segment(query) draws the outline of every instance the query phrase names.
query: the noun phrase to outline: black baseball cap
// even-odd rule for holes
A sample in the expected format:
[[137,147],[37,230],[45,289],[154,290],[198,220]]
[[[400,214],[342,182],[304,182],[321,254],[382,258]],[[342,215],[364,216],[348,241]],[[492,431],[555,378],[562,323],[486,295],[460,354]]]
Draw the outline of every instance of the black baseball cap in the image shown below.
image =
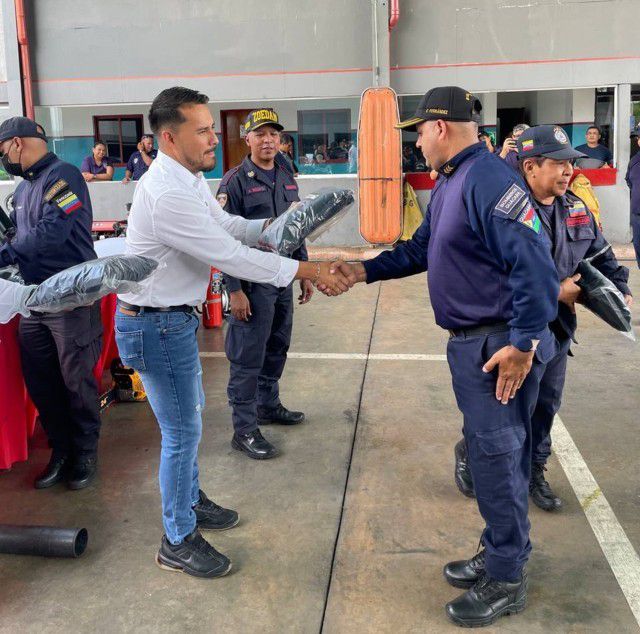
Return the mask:
[[46,142],[47,138],[43,127],[31,119],[20,116],[16,116],[3,121],[0,125],[0,143],[12,138],[17,137],[24,138],[28,137],[39,138]]
[[456,122],[478,121],[478,115],[482,109],[482,104],[472,93],[460,87],[454,86],[445,86],[431,89],[423,96],[413,117],[397,124],[395,128],[414,130],[419,123],[432,120],[442,120]]
[[279,122],[277,113],[272,108],[264,108],[250,112],[245,122],[244,127],[245,133],[253,131],[265,125],[269,125],[282,132],[284,128]]
[[521,161],[527,158],[536,157],[542,157],[560,160],[565,160],[583,158],[587,156],[572,147],[567,134],[562,127],[555,125],[541,125],[531,127],[524,131],[521,136],[517,139],[518,159]]

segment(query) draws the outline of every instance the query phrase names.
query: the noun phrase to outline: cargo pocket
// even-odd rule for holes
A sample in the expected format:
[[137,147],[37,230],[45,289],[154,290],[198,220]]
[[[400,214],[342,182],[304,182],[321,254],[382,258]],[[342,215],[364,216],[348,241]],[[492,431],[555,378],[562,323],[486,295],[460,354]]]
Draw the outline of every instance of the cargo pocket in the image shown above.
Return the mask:
[[515,451],[523,446],[526,435],[525,427],[517,426],[511,426],[489,431],[477,432],[476,436],[480,450],[488,456],[495,456]]
[[495,501],[510,502],[514,497],[514,484],[521,466],[521,454],[526,436],[526,432],[524,426],[511,426],[489,431],[477,432],[474,440],[471,444],[476,444],[476,454],[474,462],[474,480],[478,499],[491,499]]
[[143,331],[139,330],[126,332],[120,331],[116,326],[116,341],[123,365],[132,368],[137,371],[142,371],[146,370],[143,352]]

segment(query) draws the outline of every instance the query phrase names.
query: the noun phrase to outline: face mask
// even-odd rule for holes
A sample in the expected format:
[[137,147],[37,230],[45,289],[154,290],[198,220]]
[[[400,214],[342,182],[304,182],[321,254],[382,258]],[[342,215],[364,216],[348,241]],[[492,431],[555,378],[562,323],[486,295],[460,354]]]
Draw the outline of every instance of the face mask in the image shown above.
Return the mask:
[[8,151],[2,156],[1,160],[4,170],[9,174],[13,176],[23,177],[24,173],[20,162],[15,163],[10,161],[9,157],[9,153]]

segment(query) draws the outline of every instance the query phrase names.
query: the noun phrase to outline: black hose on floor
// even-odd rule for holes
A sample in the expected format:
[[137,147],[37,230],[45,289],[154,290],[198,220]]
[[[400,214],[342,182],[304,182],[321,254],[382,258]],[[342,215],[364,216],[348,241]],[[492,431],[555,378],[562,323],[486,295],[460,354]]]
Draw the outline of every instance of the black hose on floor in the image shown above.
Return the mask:
[[50,557],[78,558],[85,552],[88,540],[88,532],[86,528],[63,528],[44,526],[25,526],[0,524],[0,554],[32,555]]

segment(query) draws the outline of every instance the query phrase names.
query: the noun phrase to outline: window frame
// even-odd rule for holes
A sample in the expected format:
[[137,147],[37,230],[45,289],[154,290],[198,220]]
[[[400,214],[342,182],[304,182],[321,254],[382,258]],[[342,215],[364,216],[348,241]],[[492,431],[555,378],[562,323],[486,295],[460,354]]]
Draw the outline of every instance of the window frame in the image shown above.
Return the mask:
[[347,108],[331,108],[329,109],[325,109],[297,110],[297,143],[298,157],[304,156],[302,144],[302,138],[304,134],[303,124],[304,116],[307,114],[322,114],[323,118],[322,122],[323,132],[322,134],[324,138],[323,144],[328,148],[329,143],[328,138],[328,133],[326,130],[326,114],[328,113],[345,115],[348,123],[346,133],[350,135],[351,133],[351,109]]
[[99,121],[118,121],[119,154],[120,162],[116,163],[112,163],[112,167],[125,167],[127,163],[124,159],[122,135],[122,120],[135,121],[138,136],[138,140],[144,133],[144,115],[140,114],[126,114],[120,115],[116,114],[110,115],[93,115],[94,143],[98,141],[104,141],[99,135]]

